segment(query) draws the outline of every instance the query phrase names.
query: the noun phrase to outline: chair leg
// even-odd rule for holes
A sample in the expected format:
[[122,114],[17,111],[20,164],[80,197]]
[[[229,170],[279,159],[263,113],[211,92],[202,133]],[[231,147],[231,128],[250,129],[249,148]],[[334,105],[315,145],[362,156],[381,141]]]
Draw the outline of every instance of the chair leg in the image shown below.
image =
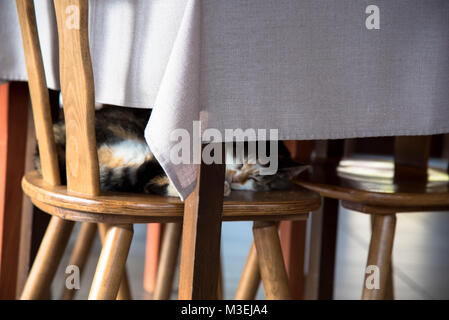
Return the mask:
[[[386,290],[384,299],[387,300],[394,300],[394,291],[393,272],[393,261],[391,260],[389,269],[386,287]],[[373,231],[374,225],[374,221],[375,215],[371,215],[371,231]]]
[[42,297],[49,292],[50,286],[67,244],[74,225],[74,222],[66,220],[53,216],[47,229],[31,269],[21,296],[22,300],[42,299]]
[[124,274],[127,258],[133,235],[133,225],[113,225],[108,228],[99,260],[89,295],[89,300],[111,300],[116,299]]
[[[78,235],[74,249],[73,249],[71,257],[69,261],[69,265],[74,265],[78,267],[80,271],[80,276],[84,268],[86,263],[94,240],[97,229],[97,225],[93,223],[82,223],[81,228]],[[77,290],[69,289],[64,285],[64,287],[61,298],[63,300],[72,300]]]
[[[131,290],[130,290],[126,266],[125,264],[125,269],[123,275],[122,281],[120,284],[119,290],[117,294],[117,300],[132,300]],[[102,223],[98,223],[98,226],[100,238],[103,246],[104,246],[105,241],[107,233],[108,227],[106,224]]]
[[119,289],[116,300],[132,300],[131,290],[129,284],[129,280],[127,271],[126,266],[125,267]]
[[[374,218],[374,222],[367,263],[367,271],[370,266],[374,266],[373,273],[366,273],[365,278],[362,296],[362,300],[379,300],[384,299],[387,291],[387,286],[390,270],[396,220],[395,214],[391,215],[376,215]],[[368,284],[372,277],[374,281],[374,286]],[[376,277],[378,277],[378,288],[376,285]],[[376,276],[376,269],[380,272]]]
[[182,227],[181,223],[166,223],[165,229],[162,243],[157,271],[156,284],[154,289],[153,300],[169,300],[173,286],[173,281],[176,269],[180,244]]
[[278,232],[277,224],[275,222],[255,221],[253,227],[254,240],[256,248],[262,281],[264,288],[266,299],[271,300],[287,300],[291,299],[291,296],[288,279],[282,253]]
[[254,241],[251,246],[245,266],[241,276],[240,280],[234,299],[237,300],[254,300],[261,280],[260,275],[259,267],[256,249]]
[[387,280],[386,291],[384,299],[387,300],[394,300],[394,290],[393,271],[393,262],[391,261]]

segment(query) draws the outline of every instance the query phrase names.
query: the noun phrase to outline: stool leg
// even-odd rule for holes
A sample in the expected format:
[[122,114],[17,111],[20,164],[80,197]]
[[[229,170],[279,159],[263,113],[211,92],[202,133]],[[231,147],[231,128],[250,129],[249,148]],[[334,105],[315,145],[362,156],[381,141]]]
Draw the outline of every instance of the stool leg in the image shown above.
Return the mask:
[[393,262],[391,261],[388,275],[387,282],[386,291],[384,299],[387,300],[394,300],[394,291],[393,272]]
[[271,300],[277,299],[286,300],[291,299],[291,294],[289,288],[289,284],[282,253],[278,232],[277,224],[273,222],[255,221],[253,227],[254,241],[256,247],[262,281],[264,288],[266,299]]
[[240,280],[234,299],[237,300],[254,300],[261,280],[260,275],[259,267],[256,249],[254,241],[251,246],[245,266],[241,276]]
[[125,267],[122,278],[116,300],[132,300],[131,289],[130,290],[128,275],[127,270],[125,265]]
[[174,276],[176,269],[179,250],[181,237],[182,225],[181,223],[167,223],[165,227],[160,254],[159,262],[157,270],[156,284],[155,285],[153,299],[156,300],[169,300],[172,291]]
[[[387,279],[386,290],[384,298],[386,300],[394,300],[394,291],[393,272],[393,261],[391,260]],[[374,221],[375,215],[371,215],[371,231],[373,231],[374,225]]]
[[[395,214],[391,215],[376,215],[374,218],[374,222],[367,263],[367,271],[369,266],[374,266],[374,273],[378,268],[379,272],[378,275],[366,273],[365,278],[362,296],[362,300],[379,300],[384,299],[387,291],[388,275],[390,271],[392,253],[396,220]],[[370,275],[379,277],[379,288],[367,286],[367,280]]]
[[[97,229],[97,225],[94,223],[90,223],[84,222],[82,225],[79,233],[68,265],[74,265],[78,267],[81,273],[84,268],[88,258],[90,250],[91,250]],[[64,287],[61,299],[64,300],[72,300],[77,290],[67,288],[64,282]]]
[[74,225],[74,222],[66,220],[53,216],[51,219],[42,241],[26,282],[21,298],[23,300],[42,299],[49,292],[50,286],[59,264],[67,244]]
[[116,299],[123,277],[127,258],[133,235],[133,225],[113,225],[108,228],[99,260],[89,295],[89,300],[111,300]]

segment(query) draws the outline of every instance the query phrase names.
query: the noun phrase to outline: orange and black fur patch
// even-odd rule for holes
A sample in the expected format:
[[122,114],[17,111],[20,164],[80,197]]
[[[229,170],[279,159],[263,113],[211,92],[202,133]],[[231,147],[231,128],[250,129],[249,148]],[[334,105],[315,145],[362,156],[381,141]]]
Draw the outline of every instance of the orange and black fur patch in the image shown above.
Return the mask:
[[[95,112],[95,128],[100,174],[100,185],[102,190],[137,193],[151,193],[172,196],[177,196],[170,187],[170,183],[163,170],[151,152],[144,138],[144,131],[151,113],[150,109],[125,108],[110,106],[105,106]],[[64,119],[53,125],[62,183],[66,184],[65,148],[66,142]],[[39,157],[37,152],[35,164],[40,171]]]

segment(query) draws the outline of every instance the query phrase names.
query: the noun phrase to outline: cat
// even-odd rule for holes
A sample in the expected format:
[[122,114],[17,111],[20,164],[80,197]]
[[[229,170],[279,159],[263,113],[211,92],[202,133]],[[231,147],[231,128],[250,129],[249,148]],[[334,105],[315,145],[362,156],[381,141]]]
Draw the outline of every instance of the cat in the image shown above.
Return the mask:
[[[149,148],[144,137],[144,131],[151,113],[151,109],[128,108],[106,105],[95,111],[95,128],[99,166],[101,190],[110,191],[153,194],[174,197],[178,197],[178,193]],[[286,190],[292,187],[291,179],[303,170],[305,166],[299,166],[290,160],[290,154],[283,144],[279,143],[279,169],[275,175],[262,175],[258,173],[261,167],[259,162],[253,163],[247,159],[254,159],[255,155],[248,155],[247,146],[245,154],[241,154],[240,164],[236,164],[236,159],[230,159],[229,153],[232,148],[227,149],[224,195],[228,196],[232,190],[266,191],[275,190]],[[55,139],[62,184],[66,184],[65,153],[65,124],[63,119],[53,125]],[[35,156],[35,166],[40,172],[40,163],[38,149]]]

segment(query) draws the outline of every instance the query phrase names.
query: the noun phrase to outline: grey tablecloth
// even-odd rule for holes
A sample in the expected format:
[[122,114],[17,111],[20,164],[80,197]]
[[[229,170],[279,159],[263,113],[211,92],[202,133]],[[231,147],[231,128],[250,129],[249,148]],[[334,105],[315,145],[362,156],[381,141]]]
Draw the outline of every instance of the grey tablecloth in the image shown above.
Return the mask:
[[[191,133],[193,120],[202,120],[202,128],[232,129],[237,128],[279,129],[279,139],[327,139],[375,136],[436,134],[449,131],[449,1],[445,0],[227,0],[110,0],[106,1],[92,0],[90,4],[90,39],[95,79],[96,101],[126,106],[155,108],[145,134],[147,141],[183,198],[193,190],[196,175],[195,166],[187,164],[174,165],[169,159],[170,148],[178,142],[170,140],[169,133],[182,127]],[[20,33],[13,0],[0,0],[0,80],[26,80]],[[38,27],[45,59],[48,87],[58,88],[55,20],[49,0],[37,0]],[[379,29],[367,29],[366,22],[374,12],[365,10],[370,4],[379,7]]]

